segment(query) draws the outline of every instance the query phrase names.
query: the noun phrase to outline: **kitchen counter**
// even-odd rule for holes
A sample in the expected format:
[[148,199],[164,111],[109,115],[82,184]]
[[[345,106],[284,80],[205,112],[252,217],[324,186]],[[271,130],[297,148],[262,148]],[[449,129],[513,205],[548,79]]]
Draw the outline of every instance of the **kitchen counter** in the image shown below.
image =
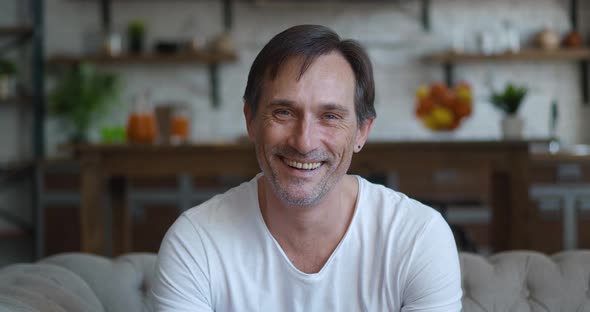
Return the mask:
[[[528,214],[528,157],[529,141],[462,141],[458,142],[368,142],[360,153],[354,155],[349,172],[367,176],[377,174],[384,175],[395,172],[400,182],[399,188],[410,195],[437,201],[478,199],[492,207],[492,222],[491,226],[492,248],[496,251],[517,248],[526,248],[528,244],[526,222]],[[107,225],[104,221],[106,209],[112,209],[113,239],[113,255],[129,252],[130,246],[130,213],[126,204],[125,179],[130,177],[157,176],[188,174],[196,176],[229,175],[254,176],[259,170],[253,147],[250,143],[224,144],[199,144],[175,146],[105,145],[84,145],[76,148],[81,163],[81,182],[82,202],[80,223],[82,232],[81,251],[102,254],[107,253],[105,241]],[[106,192],[108,202],[102,202]]]

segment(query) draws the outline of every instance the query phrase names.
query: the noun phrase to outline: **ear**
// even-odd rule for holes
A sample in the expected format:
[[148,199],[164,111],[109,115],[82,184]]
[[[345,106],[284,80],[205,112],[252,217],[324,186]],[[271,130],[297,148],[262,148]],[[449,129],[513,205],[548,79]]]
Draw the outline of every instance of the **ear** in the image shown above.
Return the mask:
[[354,151],[358,153],[362,148],[366,142],[370,133],[371,128],[375,118],[373,117],[367,119],[359,126],[357,130],[357,134],[355,142]]
[[252,140],[254,136],[254,131],[253,126],[254,128],[253,121],[253,116],[250,107],[248,103],[244,102],[243,111],[246,124],[247,128],[248,135]]

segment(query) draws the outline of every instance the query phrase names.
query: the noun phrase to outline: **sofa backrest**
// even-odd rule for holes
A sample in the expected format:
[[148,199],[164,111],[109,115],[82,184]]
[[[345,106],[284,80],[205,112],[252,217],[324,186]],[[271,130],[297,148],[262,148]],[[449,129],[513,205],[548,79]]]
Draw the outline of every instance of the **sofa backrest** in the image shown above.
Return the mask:
[[41,263],[31,264],[25,263],[8,266],[0,271],[0,311],[60,312],[65,311],[77,311],[100,312],[105,311],[102,304],[88,284],[76,274],[65,268],[50,264]]
[[[18,264],[0,270],[0,312],[3,307],[23,303],[12,299],[15,295],[28,303],[27,310],[21,309],[17,311],[99,311],[118,312],[151,311],[149,295],[156,263],[156,254],[128,254],[115,259],[79,253],[70,253],[58,255],[44,259],[37,264]],[[565,311],[590,312],[590,250],[579,250],[559,253],[551,256],[529,251],[514,251],[499,253],[487,258],[472,253],[460,253],[463,293],[463,311],[469,312],[500,311],[507,312],[534,311]],[[46,285],[57,286],[57,290],[44,291]]]
[[156,254],[140,253],[132,253],[113,259],[81,253],[67,253],[45,258],[41,262],[66,268],[81,277],[92,289],[107,311],[112,312],[151,311],[149,292],[156,262]]
[[529,251],[514,251],[499,253],[487,258],[473,254],[465,253],[460,254],[463,294],[463,311],[477,312],[494,311],[516,312],[521,311],[563,311],[590,312],[590,251],[579,250],[559,253],[551,256]]

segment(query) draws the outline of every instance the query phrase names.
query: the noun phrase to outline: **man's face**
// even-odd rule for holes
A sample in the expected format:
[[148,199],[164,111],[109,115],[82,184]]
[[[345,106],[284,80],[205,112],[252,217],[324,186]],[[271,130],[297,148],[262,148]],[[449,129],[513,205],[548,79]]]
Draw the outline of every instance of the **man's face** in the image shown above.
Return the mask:
[[358,126],[354,106],[355,84],[354,73],[345,58],[338,53],[334,52],[317,58],[298,81],[301,64],[301,59],[293,58],[283,65],[274,80],[266,79],[256,115],[252,117],[247,104],[244,108],[248,127],[248,132],[255,145],[258,160],[267,181],[275,195],[286,205],[309,206],[318,202],[337,185],[350,166],[353,151],[365,142],[372,123],[372,119]]

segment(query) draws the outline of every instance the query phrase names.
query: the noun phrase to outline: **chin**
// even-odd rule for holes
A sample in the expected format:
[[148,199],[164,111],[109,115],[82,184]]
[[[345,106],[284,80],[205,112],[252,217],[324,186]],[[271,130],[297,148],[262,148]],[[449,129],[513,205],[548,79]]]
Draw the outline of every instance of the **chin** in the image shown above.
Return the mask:
[[317,187],[313,190],[300,190],[302,189],[295,190],[291,187],[282,185],[276,181],[271,181],[272,188],[276,196],[285,204],[291,206],[310,206],[315,204],[321,200],[324,197],[325,193],[323,189],[318,189]]
[[279,196],[279,197],[283,203],[289,206],[295,206],[304,207],[311,206],[315,204],[320,201],[321,198],[319,196],[311,197],[306,197],[284,196]]

